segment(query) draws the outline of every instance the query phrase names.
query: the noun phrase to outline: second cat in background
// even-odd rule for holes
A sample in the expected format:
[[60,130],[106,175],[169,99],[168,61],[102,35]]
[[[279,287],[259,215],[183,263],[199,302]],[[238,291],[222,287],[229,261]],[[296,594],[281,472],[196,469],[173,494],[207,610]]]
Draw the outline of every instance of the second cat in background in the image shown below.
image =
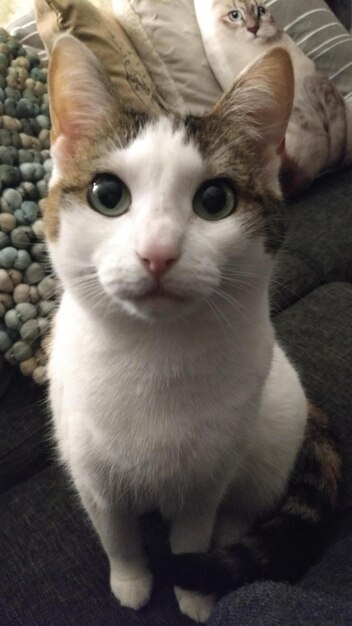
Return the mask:
[[194,0],[195,8],[207,57],[217,79],[225,91],[231,87],[235,79],[245,68],[262,54],[277,46],[285,48],[290,55],[294,70],[294,104],[282,151],[282,171],[281,175],[283,191],[286,197],[291,196],[308,186],[317,175],[340,166],[343,162],[351,159],[347,151],[347,132],[346,110],[343,98],[328,77],[318,70],[314,62],[306,56],[290,37],[276,22],[273,16],[265,6],[255,0]]

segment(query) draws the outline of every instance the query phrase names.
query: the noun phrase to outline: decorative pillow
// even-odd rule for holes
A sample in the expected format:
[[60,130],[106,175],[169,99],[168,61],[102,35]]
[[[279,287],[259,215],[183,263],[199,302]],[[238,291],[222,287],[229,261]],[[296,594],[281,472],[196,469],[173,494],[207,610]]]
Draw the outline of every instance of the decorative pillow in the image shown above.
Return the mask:
[[193,0],[178,0],[178,2],[167,2],[163,0],[112,0],[114,13],[129,36],[139,54],[144,60],[157,87],[163,94],[169,105],[169,110],[176,112],[183,112],[185,108],[194,115],[200,115],[209,110],[223,93],[209,65],[205,52],[193,5]]
[[36,20],[39,33],[49,53],[58,33],[68,31],[88,46],[100,61],[115,85],[123,105],[142,112],[147,110],[156,112],[166,106],[158,94],[146,68],[136,53],[133,46],[117,21],[85,0],[35,0],[35,6]]
[[19,16],[24,15],[26,11],[28,11],[29,7],[28,5],[32,4],[32,0],[1,0],[0,9],[0,25],[6,27],[11,21],[16,20]]
[[50,315],[55,307],[55,280],[45,272],[46,263],[45,246],[42,241],[43,229],[41,215],[51,169],[51,161],[49,151],[50,126],[45,69],[36,55],[26,53],[19,41],[0,28],[0,233],[0,353],[5,353],[6,359],[13,364],[19,363],[23,373],[34,377],[37,382],[43,382],[45,356],[43,338],[48,330]]

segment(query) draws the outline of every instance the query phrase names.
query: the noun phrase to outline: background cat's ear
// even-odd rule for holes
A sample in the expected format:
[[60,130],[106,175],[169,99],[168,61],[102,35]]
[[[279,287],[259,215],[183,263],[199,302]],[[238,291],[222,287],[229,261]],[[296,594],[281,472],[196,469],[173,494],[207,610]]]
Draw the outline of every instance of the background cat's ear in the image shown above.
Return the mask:
[[292,64],[289,54],[282,48],[274,48],[254,62],[251,66],[242,72],[229,92],[223,96],[214,109],[212,114],[224,119],[231,129],[231,123],[235,124],[238,134],[241,125],[247,136],[252,136],[252,140],[263,147],[270,146],[279,150],[283,143],[288,123],[292,109],[294,92],[294,77]]
[[48,80],[50,108],[52,124],[52,142],[54,146],[54,156],[63,164],[75,155],[79,142],[93,137],[97,128],[101,128],[109,117],[116,98],[113,87],[96,58],[86,46],[72,36],[64,34],[58,37],[52,51],[49,67]]

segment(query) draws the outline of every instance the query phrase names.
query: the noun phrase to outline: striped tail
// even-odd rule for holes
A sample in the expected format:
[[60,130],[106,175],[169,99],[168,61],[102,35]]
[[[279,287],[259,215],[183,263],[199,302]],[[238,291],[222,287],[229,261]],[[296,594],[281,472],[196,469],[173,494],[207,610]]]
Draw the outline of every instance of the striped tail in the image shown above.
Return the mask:
[[327,417],[321,410],[310,404],[308,419],[304,441],[289,482],[287,493],[280,507],[270,519],[257,523],[251,532],[244,536],[240,543],[204,554],[181,554],[171,556],[171,578],[174,585],[206,594],[214,593],[220,596],[256,579],[282,580],[293,583],[301,577],[320,555],[323,550],[326,537],[337,504],[338,490],[341,473],[341,460],[336,448],[335,440],[329,431]]

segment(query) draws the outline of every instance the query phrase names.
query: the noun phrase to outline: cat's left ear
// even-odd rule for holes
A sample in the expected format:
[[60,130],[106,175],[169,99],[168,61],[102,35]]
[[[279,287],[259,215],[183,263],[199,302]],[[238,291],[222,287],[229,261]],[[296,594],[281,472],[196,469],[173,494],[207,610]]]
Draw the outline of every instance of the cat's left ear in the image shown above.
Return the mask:
[[232,128],[238,136],[242,129],[247,138],[251,138],[259,153],[273,148],[278,152],[283,144],[288,122],[291,114],[294,94],[294,77],[292,64],[289,54],[282,48],[277,47],[266,53],[241,73],[231,90],[222,97],[211,114],[225,121],[230,133]]
[[52,141],[54,158],[58,160],[61,167],[69,166],[70,159],[74,157],[81,141],[94,138],[97,128],[104,127],[106,120],[110,119],[113,107],[116,102],[116,95],[113,87],[96,58],[87,47],[73,36],[65,34],[58,37],[52,51],[49,67],[48,82],[50,109],[52,124]]

